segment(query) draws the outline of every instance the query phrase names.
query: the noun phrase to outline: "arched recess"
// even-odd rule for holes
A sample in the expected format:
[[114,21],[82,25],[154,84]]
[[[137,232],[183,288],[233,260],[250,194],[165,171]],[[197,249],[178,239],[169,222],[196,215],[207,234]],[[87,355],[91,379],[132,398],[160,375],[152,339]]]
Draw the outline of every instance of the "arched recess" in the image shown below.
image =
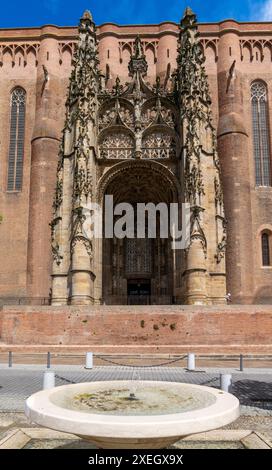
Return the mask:
[[148,77],[154,81],[155,81],[156,73],[156,68],[155,53],[155,49],[153,44],[149,43],[146,47],[145,50],[145,54],[148,65]]
[[247,42],[246,42],[242,44],[242,58],[243,62],[247,63],[251,63],[253,59],[253,54],[252,47],[251,43]]
[[[137,238],[137,208],[139,203],[146,204],[150,203],[167,210],[168,216],[170,203],[179,202],[181,193],[180,185],[170,170],[160,163],[151,161],[137,160],[116,164],[103,175],[98,185],[98,197],[102,206],[105,220],[105,209],[103,202],[105,196],[112,196],[113,209],[119,203],[128,203],[133,210],[134,230],[134,237],[128,237],[120,238],[115,236],[103,239],[101,258],[103,267],[102,280],[102,293],[103,301],[108,304],[171,304],[175,295],[173,275],[174,252],[172,248],[170,238],[162,238],[159,231],[162,215],[159,211],[155,212],[150,220],[156,220],[156,234],[154,238],[147,237],[148,220],[146,215],[145,224],[146,234],[145,238]],[[120,216],[114,216],[113,221],[116,222]],[[104,237],[106,232],[104,227]]]
[[269,117],[268,92],[266,83],[261,80],[254,80],[251,85],[251,97],[252,119],[252,128],[255,168],[255,178],[256,186],[272,186],[271,160],[271,151],[270,138]]
[[268,41],[264,43],[263,48],[264,61],[268,63],[271,63],[272,59],[272,45],[271,41]]
[[118,124],[122,124],[129,128],[132,127],[134,120],[134,109],[132,104],[127,100],[119,97],[117,102],[116,99],[112,99],[103,104],[102,105],[99,110],[98,116],[99,124],[99,132],[106,128],[112,125]]
[[260,235],[261,251],[261,255],[262,267],[266,268],[272,266],[272,231],[268,229],[263,229],[265,230],[262,230]]
[[261,268],[272,268],[272,224],[262,224],[256,233],[256,252],[258,257],[257,260],[258,266]]
[[23,183],[23,167],[24,155],[25,133],[26,100],[26,91],[21,87],[16,87],[11,91],[10,100],[10,128],[9,143],[8,166],[7,187],[7,191],[21,191]]

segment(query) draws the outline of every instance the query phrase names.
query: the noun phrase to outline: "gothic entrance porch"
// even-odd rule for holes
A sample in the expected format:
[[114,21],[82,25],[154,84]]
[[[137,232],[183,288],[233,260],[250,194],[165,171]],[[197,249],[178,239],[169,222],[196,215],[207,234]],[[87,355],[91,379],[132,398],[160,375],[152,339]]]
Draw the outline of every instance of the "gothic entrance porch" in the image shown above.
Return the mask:
[[[147,210],[145,214],[145,238],[137,238],[137,210],[138,204],[144,204],[153,203],[155,209],[161,202],[168,208],[170,203],[177,201],[177,190],[174,183],[168,175],[168,169],[156,163],[139,161],[124,165],[117,165],[118,171],[109,170],[109,175],[113,174],[105,192],[106,196],[113,195],[113,207],[121,203],[128,203],[133,211],[134,233],[121,239],[116,237],[103,239],[103,256],[102,297],[105,304],[141,305],[156,304],[171,304],[174,293],[174,271],[173,267],[176,263],[174,259],[175,253],[172,249],[170,237],[161,239],[160,225],[163,221],[159,210],[150,213],[149,219]],[[156,227],[154,238],[148,238],[148,231],[150,221],[154,223]],[[114,224],[123,216],[114,217]]]
[[[177,67],[174,73],[156,77],[152,84],[148,79],[148,65],[142,39],[136,36],[128,66],[128,83],[116,76],[111,87],[99,69],[96,27],[88,11],[81,19],[79,29],[79,40],[69,87],[66,119],[59,157],[53,219],[51,223],[53,264],[52,275],[52,305],[91,305],[95,304],[122,305],[132,303],[204,305],[214,303],[224,303],[226,294],[225,267],[226,228],[219,160],[216,148],[216,134],[211,117],[211,101],[195,14],[188,8],[181,23]],[[102,208],[106,194],[113,197],[113,209],[119,204],[128,204],[132,207],[142,204],[163,204],[168,208],[166,237],[160,234],[161,211],[155,211],[151,219],[157,222],[154,237],[147,237],[145,232],[139,237],[133,232],[122,237],[112,236],[95,239],[85,231],[85,223],[93,202]],[[188,245],[173,251],[169,230],[169,207],[171,203],[178,203],[180,215],[185,214],[182,203],[188,206]],[[116,213],[114,222],[123,217],[123,211]]]

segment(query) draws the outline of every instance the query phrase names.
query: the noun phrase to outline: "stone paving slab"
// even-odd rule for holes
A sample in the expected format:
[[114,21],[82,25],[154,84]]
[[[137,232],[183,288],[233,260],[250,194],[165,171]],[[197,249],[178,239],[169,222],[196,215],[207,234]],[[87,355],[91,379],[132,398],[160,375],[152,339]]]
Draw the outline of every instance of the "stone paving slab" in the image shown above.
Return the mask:
[[241,440],[245,438],[251,434],[253,432],[250,430],[212,430],[214,431],[209,431],[204,433],[194,434],[194,435],[183,438],[183,441],[203,441],[224,442],[236,442]]
[[[90,443],[82,440],[78,437],[73,435],[37,426],[32,423],[28,423],[28,426],[20,425],[24,420],[24,415],[21,413],[0,413],[1,425],[0,432],[0,450],[5,449],[95,449]],[[254,427],[251,429],[242,429],[247,424],[247,420],[242,417],[237,420],[234,424],[240,425],[241,429],[227,429],[222,429],[216,430],[185,437],[170,448],[184,449],[188,448],[197,449],[272,449],[272,434],[268,431],[264,430],[262,417],[257,417],[250,422]],[[272,418],[267,418],[267,428],[271,430]]]
[[241,440],[242,444],[244,445],[246,449],[255,449],[255,450],[259,449],[268,450],[272,448],[262,439],[257,435],[257,434],[253,433]]
[[[0,450],[7,449],[54,449],[58,448],[67,449],[77,449],[82,448],[93,449],[97,448],[89,443],[82,440],[75,436],[50,430],[45,428],[41,429],[32,428],[22,429],[16,428],[9,431],[0,442]],[[215,431],[186,437],[175,444],[170,448],[183,449],[190,448],[199,449],[272,449],[263,438],[252,431],[246,431],[233,432],[229,431]]]
[[1,439],[0,444],[0,450],[7,449],[20,449],[24,447],[30,440],[31,438],[27,435],[21,430],[16,428],[7,432],[3,439]]

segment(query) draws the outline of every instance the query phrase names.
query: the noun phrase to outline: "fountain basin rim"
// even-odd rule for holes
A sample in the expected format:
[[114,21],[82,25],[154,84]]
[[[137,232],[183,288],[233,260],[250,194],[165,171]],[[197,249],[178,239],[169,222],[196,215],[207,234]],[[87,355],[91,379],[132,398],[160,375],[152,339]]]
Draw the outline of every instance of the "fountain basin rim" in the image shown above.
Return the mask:
[[60,386],[52,389],[38,392],[32,395],[26,400],[25,413],[30,420],[45,427],[78,435],[103,437],[146,438],[177,436],[183,436],[215,429],[228,424],[239,417],[239,402],[237,398],[230,394],[217,389],[197,385],[172,382],[166,382],[142,381],[147,385],[164,385],[168,387],[179,387],[211,393],[216,398],[216,402],[204,408],[179,413],[151,415],[115,415],[95,413],[87,413],[68,409],[56,405],[49,400],[52,395],[74,389],[76,394],[87,390],[94,390],[102,386],[109,388],[127,386],[131,385],[131,381],[103,381]]

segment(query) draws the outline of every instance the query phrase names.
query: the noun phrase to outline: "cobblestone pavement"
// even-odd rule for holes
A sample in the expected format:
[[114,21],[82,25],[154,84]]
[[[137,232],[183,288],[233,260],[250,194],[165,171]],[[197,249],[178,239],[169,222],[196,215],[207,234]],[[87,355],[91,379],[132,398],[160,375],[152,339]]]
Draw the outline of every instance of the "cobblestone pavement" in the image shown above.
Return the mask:
[[[56,374],[56,386],[71,383],[110,380],[123,380],[135,378],[135,371],[137,374],[137,379],[144,380],[153,380],[190,383],[218,387],[220,386],[220,373],[232,373],[233,385],[232,393],[238,397],[242,405],[252,406],[267,410],[272,410],[272,370],[262,369],[249,369],[239,373],[236,369],[213,369],[197,370],[194,372],[189,372],[180,367],[169,367],[137,368],[113,366],[98,366],[91,370],[86,370],[81,366],[62,366],[53,367]],[[8,368],[0,365],[0,411],[23,411],[26,398],[30,395],[42,389],[43,374],[45,369],[43,367],[35,365],[17,365],[12,368]]]

